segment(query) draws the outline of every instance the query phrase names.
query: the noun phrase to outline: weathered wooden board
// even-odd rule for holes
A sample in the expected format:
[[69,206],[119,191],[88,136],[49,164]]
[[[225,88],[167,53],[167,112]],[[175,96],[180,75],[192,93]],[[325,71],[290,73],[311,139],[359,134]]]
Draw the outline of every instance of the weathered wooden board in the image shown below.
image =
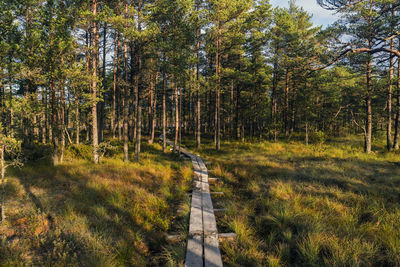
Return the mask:
[[187,267],[203,267],[203,251],[204,247],[203,242],[203,236],[201,235],[195,235],[193,236],[189,236],[187,247],[185,265]]
[[190,217],[189,231],[189,235],[199,234],[202,235],[203,233],[202,206],[202,199],[201,192],[195,191],[193,191],[192,196],[191,208]]
[[214,235],[208,235],[204,237],[204,266],[207,267],[222,267],[223,265],[220,251],[219,247],[219,243],[217,234],[212,234]]

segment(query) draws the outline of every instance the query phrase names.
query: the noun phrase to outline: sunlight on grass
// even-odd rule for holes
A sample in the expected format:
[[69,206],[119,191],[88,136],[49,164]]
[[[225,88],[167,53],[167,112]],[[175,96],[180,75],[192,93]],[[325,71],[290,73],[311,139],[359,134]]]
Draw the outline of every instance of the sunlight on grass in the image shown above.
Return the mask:
[[225,199],[217,199],[217,206],[227,206],[228,210],[218,221],[219,230],[236,232],[238,239],[231,243],[222,243],[223,260],[230,265],[255,266],[286,266],[290,265],[309,266],[396,266],[400,264],[400,237],[399,222],[400,168],[399,153],[384,151],[384,141],[379,149],[368,155],[362,152],[358,144],[354,145],[353,138],[305,146],[295,141],[276,143],[271,142],[251,143],[230,142],[222,144],[221,152],[212,151],[212,142],[206,143],[199,152],[202,156],[214,164],[212,176],[221,177],[224,183],[217,188],[226,193]]
[[[120,153],[108,158],[103,158],[100,165],[95,165],[85,158],[77,159],[67,158],[65,163],[55,168],[41,162],[26,166],[20,170],[13,170],[7,184],[7,205],[11,207],[7,212],[7,222],[0,226],[0,266],[21,265],[74,266],[80,265],[93,266],[116,266],[127,265],[131,266],[160,265],[183,261],[182,248],[185,241],[169,245],[165,236],[170,229],[185,232],[184,227],[176,228],[178,224],[186,226],[189,213],[187,192],[191,185],[192,171],[190,163],[181,161],[173,154],[162,154],[160,144],[149,145],[145,144],[141,163],[123,163]],[[166,257],[164,247],[167,246],[177,252]],[[186,209],[179,217],[175,211],[182,206]]]

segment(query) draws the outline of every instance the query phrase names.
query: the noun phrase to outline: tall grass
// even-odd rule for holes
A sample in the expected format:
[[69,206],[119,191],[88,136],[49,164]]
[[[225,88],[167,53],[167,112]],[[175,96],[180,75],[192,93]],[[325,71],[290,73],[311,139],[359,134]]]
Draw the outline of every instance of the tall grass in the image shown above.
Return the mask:
[[216,200],[217,207],[228,207],[228,211],[217,219],[220,231],[233,231],[237,233],[237,238],[234,242],[221,244],[225,263],[235,266],[400,266],[400,202],[400,161],[399,154],[395,152],[385,152],[383,143],[376,142],[373,153],[369,155],[363,153],[360,144],[356,144],[354,138],[349,138],[306,146],[300,142],[294,141],[275,143],[270,142],[244,143],[231,142],[222,144],[221,152],[214,152],[211,141],[205,144],[199,153],[212,162],[213,176],[222,178],[223,182],[218,189],[225,192],[225,198]]
[[[188,223],[188,207],[182,214],[177,214],[177,209],[189,203],[186,193],[191,186],[192,171],[189,163],[181,161],[173,154],[162,154],[159,144],[149,145],[145,144],[141,163],[123,163],[121,153],[116,153],[111,156],[103,158],[100,165],[93,165],[85,156],[85,148],[80,147],[68,152],[66,162],[60,166],[52,167],[44,162],[29,163],[20,170],[12,170],[7,179],[7,221],[0,225],[0,266],[130,266],[163,265],[169,262],[183,262],[182,253],[173,253],[181,251],[184,241],[173,244],[167,242],[166,238],[168,231],[183,231],[175,226]],[[166,253],[167,246],[170,256]]]

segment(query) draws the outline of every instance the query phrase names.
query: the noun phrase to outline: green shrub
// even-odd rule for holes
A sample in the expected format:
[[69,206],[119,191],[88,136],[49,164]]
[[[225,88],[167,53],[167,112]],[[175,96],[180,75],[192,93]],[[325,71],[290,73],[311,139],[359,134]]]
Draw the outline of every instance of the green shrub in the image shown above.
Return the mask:
[[100,143],[98,149],[100,157],[108,156],[111,157],[115,155],[119,152],[118,147],[118,143],[117,145],[113,145],[111,141],[108,141]]
[[32,143],[31,144],[27,143],[23,143],[21,146],[21,149],[23,157],[26,161],[34,161],[42,159],[51,156],[53,149],[51,145],[50,144]]
[[67,152],[68,150],[68,152],[72,158],[77,158],[82,159],[91,160],[93,156],[93,149],[91,145],[80,144],[78,145],[74,144],[70,146],[69,145]]
[[321,144],[325,143],[326,139],[327,136],[325,132],[321,131],[319,131],[312,133],[310,136],[310,140],[315,143]]

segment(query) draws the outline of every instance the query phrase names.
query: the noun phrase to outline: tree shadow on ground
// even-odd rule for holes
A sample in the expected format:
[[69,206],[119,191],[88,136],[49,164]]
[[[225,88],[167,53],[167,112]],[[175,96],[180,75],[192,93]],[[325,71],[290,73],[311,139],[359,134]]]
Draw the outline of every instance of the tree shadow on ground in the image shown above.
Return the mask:
[[[79,166],[68,164],[55,167],[37,164],[18,169],[12,170],[12,175],[18,178],[25,191],[38,210],[45,212],[53,225],[36,248],[35,254],[36,262],[44,263],[49,259],[61,264],[60,259],[52,258],[53,252],[58,250],[69,258],[76,254],[76,260],[82,264],[99,264],[104,260],[114,260],[120,263],[129,265],[146,264],[158,261],[150,256],[158,254],[166,243],[165,232],[175,211],[170,208],[182,199],[180,195],[170,198],[161,191],[162,187],[172,188],[180,184],[176,177],[178,168],[173,166],[175,172],[173,179],[178,183],[172,186],[170,181],[163,181],[162,176],[155,176],[152,171],[141,170],[137,172],[138,177],[121,177],[121,170],[112,169],[112,164],[94,168],[91,163],[82,161]],[[149,201],[149,207],[139,202],[140,198],[136,198],[137,190],[142,190],[144,200],[148,195],[154,203]],[[112,184],[116,182],[126,186],[119,191]],[[168,156],[161,156],[160,162],[172,161]],[[85,171],[73,169],[76,167],[85,169]]]

